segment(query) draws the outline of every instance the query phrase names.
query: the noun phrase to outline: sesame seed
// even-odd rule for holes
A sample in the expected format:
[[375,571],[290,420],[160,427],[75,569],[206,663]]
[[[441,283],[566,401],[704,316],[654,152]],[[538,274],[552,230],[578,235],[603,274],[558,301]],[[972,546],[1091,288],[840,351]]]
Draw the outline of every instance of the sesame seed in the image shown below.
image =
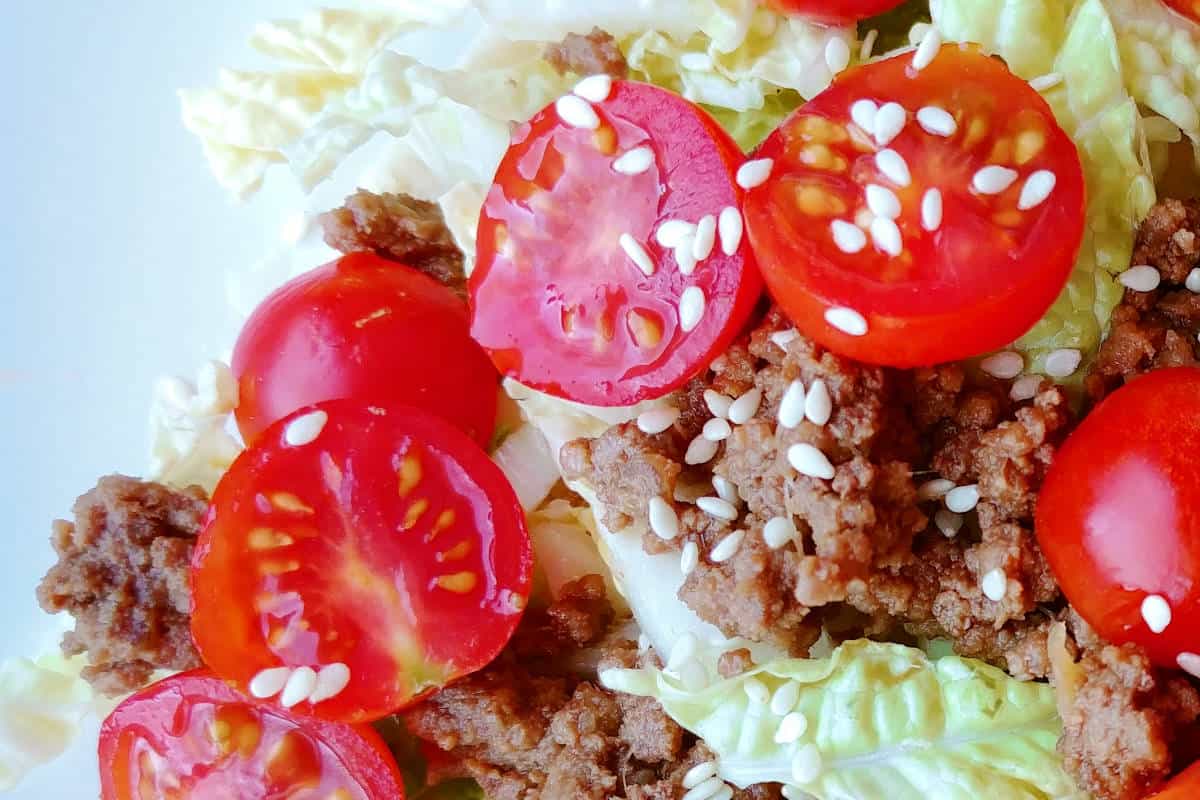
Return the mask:
[[619,238],[619,245],[628,257],[638,268],[642,273],[648,277],[653,275],[655,271],[655,265],[644,247],[639,243],[628,233],[622,233]]
[[680,325],[685,332],[690,332],[698,326],[704,314],[706,303],[706,296],[701,288],[693,286],[685,289],[681,297],[679,311]]
[[936,478],[928,481],[920,485],[917,489],[917,498],[918,502],[927,502],[941,499],[950,491],[957,486],[954,482],[944,478]]
[[708,685],[708,675],[702,664],[697,659],[692,659],[682,666],[680,670],[680,679],[687,691],[696,692],[703,691]]
[[1006,190],[1020,177],[1016,171],[1006,167],[994,165],[989,165],[976,172],[972,180],[972,186],[979,194],[992,195],[1000,194]]
[[645,411],[637,417],[637,427],[644,433],[654,435],[669,429],[678,419],[681,413],[679,409],[674,407],[662,407]]
[[759,680],[755,678],[749,678],[743,684],[743,690],[752,704],[759,706],[764,706],[769,703],[770,695],[769,691],[765,685]]
[[655,239],[664,248],[676,248],[687,238],[695,234],[696,226],[686,221],[673,219],[662,222],[656,230]]
[[962,529],[964,522],[964,517],[960,514],[944,509],[939,509],[934,516],[934,523],[941,534],[947,538],[954,538]]
[[808,719],[800,712],[792,711],[783,717],[774,735],[774,741],[779,744],[790,744],[795,742],[807,731]]
[[929,232],[934,232],[940,228],[943,217],[943,199],[940,190],[936,188],[930,188],[923,194],[921,209],[922,227]]
[[778,549],[796,538],[797,532],[793,522],[789,517],[777,516],[769,520],[763,528],[763,537],[764,541],[770,549]]
[[851,53],[849,46],[843,38],[832,38],[827,42],[824,53],[825,62],[830,71],[835,75],[846,69],[850,63]]
[[556,111],[561,120],[572,127],[590,130],[595,130],[599,127],[600,121],[595,111],[587,101],[577,95],[571,94],[559,98],[555,105]]
[[1185,281],[1185,287],[1193,293],[1200,294],[1200,268],[1193,268],[1190,272]]
[[733,482],[722,476],[717,475],[712,478],[712,484],[719,497],[729,503],[736,506],[741,499],[737,487]]
[[892,101],[882,106],[875,115],[873,132],[876,143],[882,147],[891,143],[903,129],[907,121],[907,111],[899,104]]
[[710,255],[715,245],[717,226],[717,219],[712,215],[706,215],[698,222],[695,236],[692,247],[692,255],[698,262],[707,259]]
[[279,699],[280,705],[285,708],[289,708],[310,697],[316,687],[317,674],[311,667],[301,666],[292,671],[286,682]]
[[637,175],[646,172],[653,164],[653,151],[647,146],[642,146],[628,151],[613,162],[613,169],[619,173],[627,175]]
[[1177,663],[1182,670],[1195,678],[1200,679],[1200,655],[1190,652],[1180,653],[1177,659]]
[[284,433],[284,439],[287,445],[295,447],[303,446],[311,443],[319,437],[328,421],[328,414],[322,410],[317,410],[298,417],[287,424]]
[[1118,279],[1123,286],[1137,292],[1151,292],[1158,288],[1161,281],[1161,275],[1156,268],[1146,265],[1139,265],[1131,267],[1119,275]]
[[1010,397],[1013,401],[1020,402],[1026,401],[1036,397],[1041,385],[1042,378],[1037,375],[1028,375],[1020,378],[1013,383],[1010,392]]
[[1024,360],[1020,353],[1012,351],[1003,351],[989,356],[980,363],[981,369],[990,376],[1000,379],[1013,379],[1024,370]]
[[799,336],[798,331],[793,328],[783,330],[774,332],[769,337],[772,342],[781,349],[786,350],[792,341],[796,340]]
[[932,135],[948,138],[954,135],[957,130],[957,123],[954,117],[946,110],[937,106],[925,106],[918,110],[916,116],[918,124],[926,132]]
[[997,568],[990,571],[984,575],[981,581],[981,589],[983,593],[988,599],[998,603],[1004,599],[1007,593],[1007,574],[1002,570]]
[[914,47],[920,44],[931,27],[931,23],[921,22],[916,22],[910,28],[907,37],[909,44]]
[[722,210],[718,218],[718,231],[722,252],[728,256],[734,255],[740,246],[744,231],[744,223],[741,213],[737,208],[730,206]]
[[911,185],[911,174],[906,161],[898,152],[889,148],[880,151],[875,157],[876,165],[882,174],[899,187],[903,188]]
[[684,632],[674,643],[669,654],[666,669],[677,670],[696,655],[699,645],[697,637],[692,632]]
[[876,217],[893,220],[899,217],[902,209],[899,199],[893,191],[877,184],[868,184],[865,190],[867,206]]
[[697,499],[696,504],[699,509],[709,515],[715,518],[730,521],[736,520],[738,516],[738,511],[731,503],[718,497],[712,496],[705,496]]
[[719,442],[728,438],[732,434],[732,429],[728,421],[723,418],[714,418],[706,422],[702,429],[702,436],[706,439],[713,442]]
[[575,87],[573,92],[580,97],[594,103],[600,103],[606,101],[611,94],[613,83],[611,76],[604,74],[596,74],[583,79]]
[[685,464],[693,466],[709,462],[716,454],[719,448],[718,442],[712,441],[701,436],[697,436],[689,445],[685,454]]
[[720,778],[715,776],[708,778],[691,789],[683,795],[682,800],[714,800],[717,795],[725,785]]
[[713,416],[722,418],[726,417],[733,400],[727,396],[708,388],[703,394],[703,398],[707,408]]
[[813,781],[822,773],[823,765],[820,752],[816,746],[810,743],[800,748],[793,758],[791,765],[792,778],[799,784],[803,785]]
[[278,667],[262,670],[254,675],[249,684],[249,691],[252,696],[259,699],[266,699],[274,696],[283,690],[293,670],[287,667]]
[[844,307],[836,307],[826,310],[824,315],[825,321],[833,327],[842,332],[852,336],[864,336],[868,330],[867,320],[858,312]]
[[810,386],[805,402],[805,414],[809,421],[818,426],[824,426],[831,418],[833,409],[832,400],[826,382],[820,378],[816,378]]
[[680,567],[681,573],[685,576],[690,575],[698,565],[699,561],[699,552],[697,544],[693,541],[686,542],[681,551],[680,562]]
[[729,409],[728,418],[730,422],[740,425],[749,421],[756,415],[761,404],[762,396],[762,390],[756,387],[748,391],[735,400]]
[[868,135],[874,136],[876,119],[879,108],[873,101],[862,99],[852,104],[850,111],[852,121]]
[[791,712],[795,707],[799,699],[800,690],[798,684],[792,681],[788,681],[779,686],[771,698],[770,709],[773,714],[781,717]]
[[833,478],[835,474],[835,469],[825,454],[811,444],[805,443],[799,443],[791,446],[787,452],[787,458],[790,464],[797,472],[810,477],[828,480]]
[[1030,79],[1029,84],[1035,91],[1042,92],[1046,91],[1058,85],[1063,82],[1064,77],[1061,73],[1053,72]]
[[1065,378],[1074,374],[1078,369],[1082,361],[1082,353],[1076,349],[1057,349],[1048,354],[1045,360],[1045,370],[1050,376],[1058,378]]
[[773,166],[773,159],[766,158],[748,161],[739,168],[736,175],[736,182],[743,189],[750,190],[764,183],[769,179]]
[[691,789],[712,778],[717,775],[718,769],[715,761],[709,760],[698,763],[686,772],[682,779],[682,787],[685,789]]
[[731,786],[727,784],[725,784],[718,790],[716,794],[712,795],[708,800],[732,800],[734,792]]
[[779,424],[788,429],[792,429],[796,427],[804,420],[805,412],[806,390],[801,380],[794,380],[788,386],[781,399],[778,415]]
[[679,59],[680,66],[687,70],[701,72],[711,71],[714,67],[714,63],[712,59],[707,53],[699,52],[688,52],[681,55]]
[[830,227],[833,240],[838,249],[847,254],[855,254],[863,250],[867,243],[866,234],[857,226],[843,220],[832,220]]
[[859,55],[860,61],[867,61],[872,57],[874,48],[879,35],[878,29],[870,29],[862,41]]
[[661,497],[656,496],[650,499],[648,506],[648,516],[650,528],[654,534],[664,541],[674,540],[679,534],[679,522],[678,517],[673,507]]
[[745,535],[745,530],[736,530],[726,536],[720,540],[710,553],[710,560],[715,563],[723,563],[732,557],[740,547]]
[[939,31],[931,26],[923,37],[914,55],[912,62],[913,68],[918,71],[922,70],[931,64],[936,57],[942,46],[943,41]]
[[1024,211],[1030,210],[1042,204],[1050,195],[1055,187],[1057,179],[1055,173],[1048,170],[1038,170],[1028,177],[1022,188],[1017,205],[1019,210]]
[[799,787],[785,784],[780,789],[781,796],[786,800],[812,800],[812,796]]
[[878,217],[870,225],[872,240],[877,248],[892,257],[898,256],[903,250],[903,242],[900,231],[893,219]]
[[344,663],[336,662],[323,667],[317,674],[316,685],[308,699],[310,703],[316,704],[337,696],[348,686],[351,678],[351,669]]
[[1172,619],[1172,610],[1166,599],[1160,595],[1151,594],[1143,600],[1141,607],[1141,615],[1147,626],[1154,634],[1161,634],[1170,626]]
[[677,246],[673,250],[678,268],[683,275],[688,276],[692,275],[697,264],[694,254],[694,236],[689,236],[681,240]]
[[974,509],[978,504],[980,497],[979,489],[977,484],[958,486],[948,492],[944,497],[946,508],[953,512],[960,513],[965,513]]

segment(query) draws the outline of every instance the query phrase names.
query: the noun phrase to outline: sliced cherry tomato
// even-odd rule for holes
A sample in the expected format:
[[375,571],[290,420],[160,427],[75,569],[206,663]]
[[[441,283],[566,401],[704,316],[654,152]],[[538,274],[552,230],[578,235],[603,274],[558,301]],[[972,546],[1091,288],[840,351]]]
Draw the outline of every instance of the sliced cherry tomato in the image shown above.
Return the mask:
[[302,407],[328,399],[350,398],[383,405],[398,403],[425,409],[447,419],[484,446],[492,435],[496,412],[497,377],[486,354],[470,337],[468,312],[464,303],[445,287],[420,272],[368,253],[353,254],[300,276],[275,291],[254,311],[237,340],[232,365],[239,382],[240,396],[236,414],[242,435],[252,443],[268,425]]
[[784,14],[797,14],[825,24],[838,24],[857,21],[878,15],[902,4],[905,0],[762,0],[762,5]]
[[744,157],[736,144],[704,110],[672,93],[646,84],[593,78],[580,93],[564,97],[517,130],[486,200],[478,229],[477,266],[471,277],[472,331],[502,373],[558,396],[595,405],[626,405],[665,394],[688,380],[727,347],[750,316],[762,286],[742,233],[741,196],[734,176]]
[[1190,20],[1196,22],[1200,22],[1200,0],[1160,0],[1164,5]]
[[125,699],[104,722],[100,734],[99,753],[103,800],[179,800],[217,798],[255,798],[273,800],[306,797],[346,800],[404,800],[403,782],[394,761],[380,737],[369,727],[298,717],[286,711],[256,703],[237,692],[210,673],[202,670],[171,676]]
[[863,362],[898,366],[918,366],[959,359],[1005,346],[1026,332],[1052,304],[1069,277],[1082,241],[1085,203],[1084,179],[1077,150],[1039,94],[999,62],[968,46],[948,45],[918,71],[912,52],[844,72],[830,88],[796,112],[763,143],[757,156],[774,164],[768,180],[747,194],[745,210],[749,234],[770,292],[802,331],[831,349]]
[[1200,763],[1196,763],[1170,781],[1162,791],[1151,796],[1148,800],[1195,800],[1200,797]]
[[451,425],[416,409],[370,406],[354,401],[329,401],[300,411],[271,426],[232,466],[217,487],[192,561],[193,636],[207,666],[248,694],[328,718],[357,723],[377,719],[453,679],[483,667],[499,653],[514,631],[530,591],[532,556],[522,508],[508,482],[483,451]]
[[1200,523],[1200,368],[1176,368],[1149,373],[1109,396],[1088,415],[1057,454],[1039,497],[1036,518],[1038,539],[1069,601],[1104,638],[1116,643],[1134,642],[1146,648],[1154,661],[1163,666],[1186,669],[1200,675]]

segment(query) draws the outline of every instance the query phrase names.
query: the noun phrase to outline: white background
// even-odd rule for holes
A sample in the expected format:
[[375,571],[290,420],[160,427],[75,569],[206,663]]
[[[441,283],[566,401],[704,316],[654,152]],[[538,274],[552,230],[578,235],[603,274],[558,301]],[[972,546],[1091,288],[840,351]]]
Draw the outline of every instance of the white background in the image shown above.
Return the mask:
[[[0,558],[0,597],[4,608],[0,658],[44,652],[58,637],[56,626],[35,606],[34,585],[53,560],[47,539],[51,518],[67,514],[75,497],[109,471],[139,475],[146,461],[146,414],[153,378],[165,372],[189,373],[207,357],[223,355],[231,345],[232,327],[224,306],[224,272],[254,259],[275,239],[287,192],[277,191],[247,209],[232,206],[208,174],[199,147],[179,122],[175,89],[212,84],[218,67],[257,64],[244,43],[257,20],[294,14],[311,4],[292,0],[217,0],[213,3],[142,0],[97,3],[86,0],[0,1],[0,178],[0,239],[4,280],[0,287],[0,498],[4,549]],[[93,738],[76,747],[66,760],[36,773],[10,797],[69,800],[98,797]]]

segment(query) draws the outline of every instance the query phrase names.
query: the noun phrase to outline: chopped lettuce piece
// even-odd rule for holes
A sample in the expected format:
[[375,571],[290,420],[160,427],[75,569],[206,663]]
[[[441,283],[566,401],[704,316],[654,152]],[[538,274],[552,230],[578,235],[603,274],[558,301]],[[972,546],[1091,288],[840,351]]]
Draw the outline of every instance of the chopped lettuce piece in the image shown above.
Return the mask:
[[[769,663],[700,691],[688,691],[674,675],[657,669],[607,670],[600,677],[608,688],[658,699],[672,718],[700,737],[719,755],[720,778],[742,787],[758,782],[778,782],[795,786],[817,799],[884,798],[891,800],[1086,800],[1064,770],[1055,746],[1062,730],[1053,691],[1048,685],[1017,680],[982,662],[949,656],[932,662],[923,652],[909,647],[860,640],[843,644],[826,660],[785,659]],[[773,699],[779,691],[795,694],[794,713],[803,716],[786,722],[768,706],[751,698],[765,690]],[[746,690],[751,681],[760,685],[756,693]]]

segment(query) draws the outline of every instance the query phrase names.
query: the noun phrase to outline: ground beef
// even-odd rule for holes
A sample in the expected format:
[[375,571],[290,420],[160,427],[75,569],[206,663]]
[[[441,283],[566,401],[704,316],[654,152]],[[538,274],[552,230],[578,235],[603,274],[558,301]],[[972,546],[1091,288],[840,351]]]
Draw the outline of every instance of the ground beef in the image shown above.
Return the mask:
[[461,297],[467,296],[463,256],[446,225],[440,208],[434,203],[424,201],[405,194],[378,194],[360,190],[346,199],[344,206],[322,215],[320,219],[328,246],[345,253],[371,252],[422,271],[444,284]]
[[185,670],[201,665],[189,632],[190,594],[188,575],[191,552],[207,507],[207,497],[197,488],[179,492],[158,484],[117,475],[102,478],[94,489],[79,498],[73,509],[75,522],[55,521],[51,541],[60,561],[45,575],[37,591],[39,602],[47,613],[66,611],[75,618],[75,629],[65,635],[61,648],[68,655],[86,653],[89,663],[82,676],[107,695],[120,695],[144,686],[156,669]]
[[619,79],[627,78],[628,66],[615,38],[596,27],[588,35],[568,34],[562,42],[550,45],[545,50],[544,57],[559,74],[572,74],[583,76],[606,74]]

